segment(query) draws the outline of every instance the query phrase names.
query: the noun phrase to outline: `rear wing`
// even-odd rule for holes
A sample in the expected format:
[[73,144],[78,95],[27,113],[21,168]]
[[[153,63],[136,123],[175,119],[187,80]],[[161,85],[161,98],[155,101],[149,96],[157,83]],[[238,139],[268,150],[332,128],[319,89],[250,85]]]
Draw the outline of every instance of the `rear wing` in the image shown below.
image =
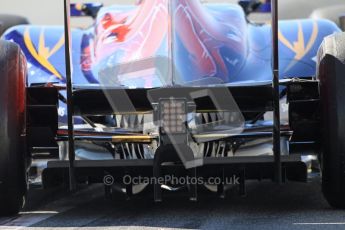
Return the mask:
[[[281,157],[280,136],[281,132],[280,123],[280,108],[279,85],[279,65],[278,34],[278,0],[271,0],[272,26],[272,55],[273,59],[272,66],[273,78],[271,86],[273,111],[274,115],[273,136],[273,144],[275,172],[275,178],[277,183],[282,183],[282,168]],[[69,154],[69,165],[70,189],[75,191],[76,187],[75,165],[74,128],[73,119],[76,114],[74,110],[74,101],[79,98],[74,96],[74,88],[72,84],[72,78],[73,74],[71,52],[71,30],[70,19],[71,15],[70,4],[70,0],[64,0],[64,22],[65,44],[66,81],[67,99],[68,132]],[[129,90],[128,94],[135,93],[129,89]],[[122,91],[124,89],[118,89]]]

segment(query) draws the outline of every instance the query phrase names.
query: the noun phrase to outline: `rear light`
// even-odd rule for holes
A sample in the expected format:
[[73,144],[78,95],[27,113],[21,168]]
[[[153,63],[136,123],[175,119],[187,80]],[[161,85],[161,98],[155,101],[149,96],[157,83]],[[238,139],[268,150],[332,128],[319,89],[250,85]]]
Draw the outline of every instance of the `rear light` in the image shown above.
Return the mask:
[[159,112],[160,110],[159,118],[160,122],[161,132],[165,134],[185,134],[187,131],[186,127],[187,113],[187,105],[186,100],[182,99],[171,98],[169,99],[161,99],[159,103]]

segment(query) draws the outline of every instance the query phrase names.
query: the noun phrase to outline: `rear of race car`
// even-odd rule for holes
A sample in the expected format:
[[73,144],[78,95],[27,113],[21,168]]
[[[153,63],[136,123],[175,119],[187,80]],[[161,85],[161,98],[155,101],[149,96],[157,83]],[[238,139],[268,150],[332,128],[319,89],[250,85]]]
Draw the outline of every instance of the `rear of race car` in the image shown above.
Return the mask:
[[[104,178],[113,178],[120,184],[128,175],[134,178],[140,176],[150,178],[154,188],[154,200],[161,201],[161,185],[171,185],[171,182],[162,180],[168,175],[178,178],[190,178],[194,181],[203,181],[205,186],[210,179],[217,178],[218,193],[223,193],[226,179],[236,177],[243,194],[246,179],[272,179],[280,183],[287,178],[293,180],[306,181],[306,166],[299,154],[281,154],[281,135],[286,138],[282,142],[285,146],[294,132],[286,125],[281,127],[279,102],[280,98],[277,46],[271,49],[275,55],[275,71],[267,74],[275,79],[274,85],[271,80],[232,82],[228,80],[233,75],[239,74],[245,63],[246,54],[250,48],[240,40],[246,40],[248,35],[244,14],[235,6],[227,12],[236,21],[225,26],[211,26],[223,12],[211,7],[208,12],[198,1],[174,1],[173,5],[169,1],[146,2],[138,10],[139,14],[151,27],[140,27],[140,32],[135,29],[136,20],[124,25],[117,24],[121,16],[111,14],[109,10],[101,11],[96,21],[97,35],[94,44],[95,56],[89,59],[97,64],[98,84],[88,85],[72,84],[71,71],[73,65],[67,65],[66,73],[67,95],[68,124],[65,128],[57,130],[59,143],[68,144],[68,154],[61,155],[59,160],[51,160],[42,175],[45,179],[61,170],[68,174],[71,189],[75,189],[78,181],[86,176],[89,181],[102,182]],[[107,151],[110,159],[99,157],[97,161],[86,158],[87,153],[101,151]],[[188,183],[191,200],[196,200],[198,184]],[[240,153],[240,149],[254,141],[259,141],[257,150],[249,146],[250,151]],[[270,122],[265,122],[262,117],[269,111],[273,112],[275,118]],[[169,27],[162,28],[155,25],[158,19],[171,23]],[[81,118],[86,124],[80,126],[73,124],[75,116]],[[133,184],[129,183],[126,190],[129,196],[133,189]],[[286,81],[287,89],[291,86],[303,83]],[[67,64],[71,46],[66,44]],[[145,40],[140,40],[139,32],[148,36]],[[66,39],[70,36],[66,20]],[[98,150],[90,148],[90,144],[98,146]],[[157,55],[152,58],[147,58],[152,52]],[[152,27],[157,28],[154,33],[149,33]],[[278,32],[272,39],[278,41]],[[205,39],[197,43],[195,38]],[[58,95],[57,86],[52,89]],[[160,56],[167,50],[167,55]],[[268,149],[273,147],[274,151]]]
[[[340,30],[333,24],[327,21],[306,20],[281,22],[278,29],[277,1],[272,1],[272,25],[256,25],[247,22],[244,11],[240,7],[231,5],[203,5],[198,1],[174,0],[157,0],[153,1],[141,1],[138,6],[127,6],[117,10],[117,6],[101,8],[98,4],[72,5],[71,11],[69,1],[65,1],[65,21],[64,30],[35,27],[18,27],[3,35],[8,40],[13,40],[20,45],[28,61],[27,114],[27,128],[28,158],[45,162],[42,177],[44,188],[68,181],[71,190],[76,190],[78,183],[104,183],[108,196],[118,183],[130,197],[144,186],[153,186],[155,201],[162,201],[162,188],[188,187],[190,201],[196,201],[198,187],[207,186],[224,198],[227,185],[238,186],[240,194],[245,194],[245,181],[253,179],[271,179],[280,184],[288,180],[307,182],[308,165],[305,159],[310,155],[318,155],[323,144],[321,132],[324,114],[320,112],[320,95],[319,82],[314,75],[316,52],[324,36]],[[89,15],[95,18],[94,27],[84,30],[70,28],[70,12],[76,15]],[[45,45],[45,36],[49,37],[49,45]],[[280,116],[288,113],[287,120]],[[339,196],[336,203],[341,203]]]

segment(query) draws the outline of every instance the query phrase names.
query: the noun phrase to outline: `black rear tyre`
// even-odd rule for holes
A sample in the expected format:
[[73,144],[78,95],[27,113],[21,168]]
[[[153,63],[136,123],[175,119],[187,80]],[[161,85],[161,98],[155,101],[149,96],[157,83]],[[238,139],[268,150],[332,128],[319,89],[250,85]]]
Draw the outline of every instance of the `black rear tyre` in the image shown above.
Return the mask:
[[322,127],[321,126],[322,136],[321,140],[322,146],[321,162],[322,174],[322,189],[324,196],[332,207],[337,208],[345,208],[345,33],[340,33],[326,37],[319,51],[318,76],[320,83],[321,113]]
[[12,215],[18,213],[23,206],[27,186],[26,179],[27,155],[25,139],[25,114],[26,82],[26,64],[25,59],[21,52],[19,47],[15,43],[0,40],[0,129],[0,215]]
[[14,26],[20,25],[29,24],[28,20],[26,18],[19,16],[14,15],[0,14],[0,36],[9,28],[13,27]]

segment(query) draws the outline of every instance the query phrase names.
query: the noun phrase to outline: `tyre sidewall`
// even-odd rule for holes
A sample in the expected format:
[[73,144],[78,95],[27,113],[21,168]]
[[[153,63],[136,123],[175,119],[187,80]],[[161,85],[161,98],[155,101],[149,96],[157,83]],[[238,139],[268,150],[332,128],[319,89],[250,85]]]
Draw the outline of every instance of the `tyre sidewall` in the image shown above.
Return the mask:
[[[0,76],[1,80],[0,89],[0,181],[2,181],[0,188],[0,200],[6,207],[6,213],[16,212],[23,202],[23,197],[26,192],[26,168],[25,164],[27,155],[25,139],[25,84],[26,66],[25,59],[17,45],[13,43],[4,41],[0,41]],[[5,212],[3,211],[0,206],[0,212]]]

